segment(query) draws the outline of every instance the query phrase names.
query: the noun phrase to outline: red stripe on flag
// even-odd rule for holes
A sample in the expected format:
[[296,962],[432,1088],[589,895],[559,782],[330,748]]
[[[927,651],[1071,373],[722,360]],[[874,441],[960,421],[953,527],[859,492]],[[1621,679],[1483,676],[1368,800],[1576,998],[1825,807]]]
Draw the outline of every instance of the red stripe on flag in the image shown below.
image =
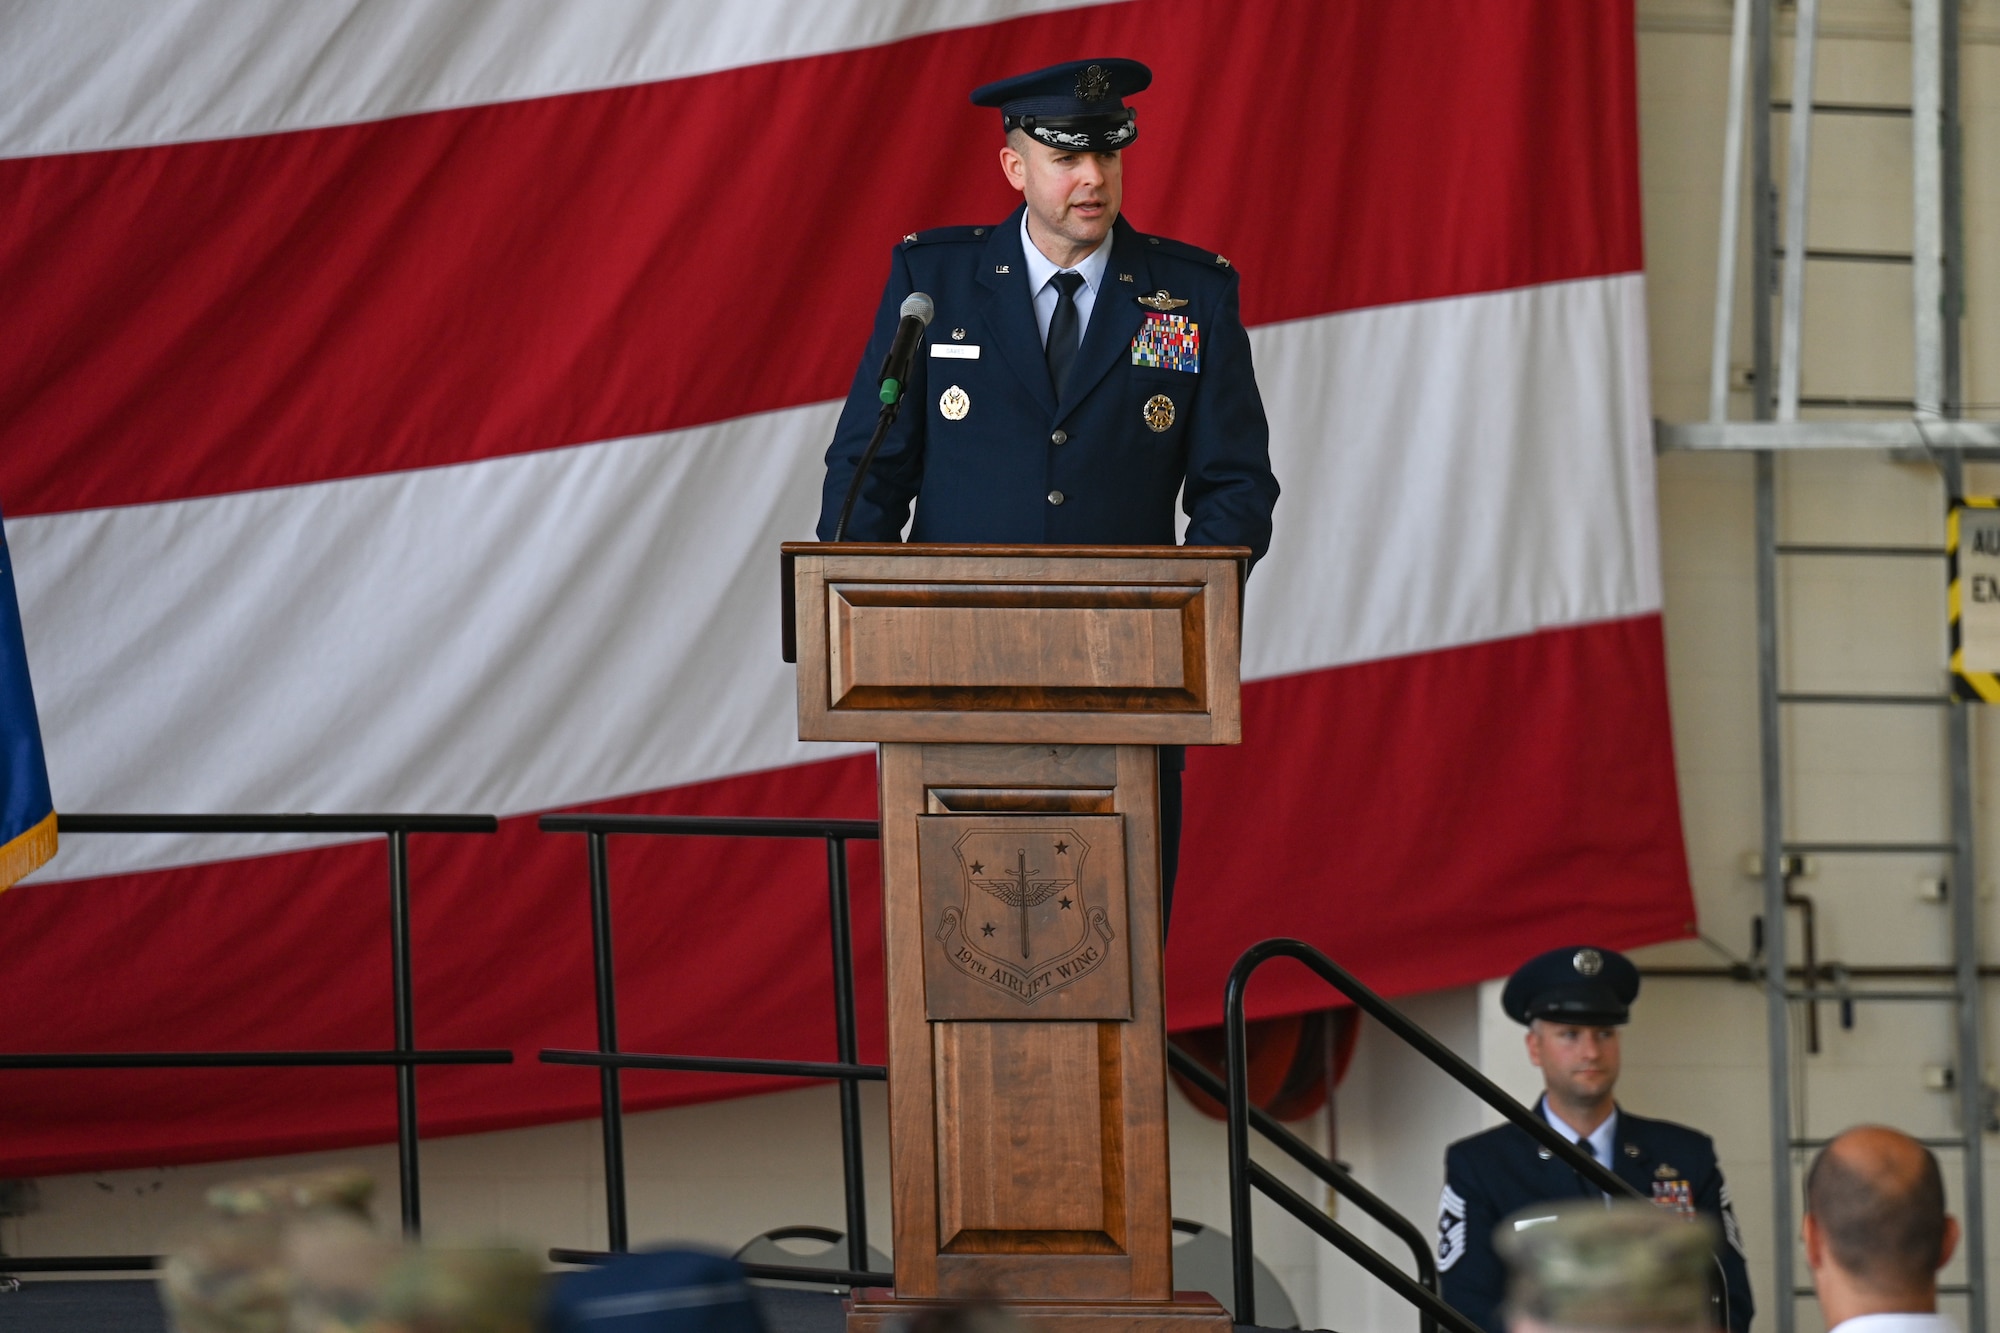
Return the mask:
[[[1252,684],[1245,689],[1245,745],[1191,753],[1183,860],[1167,973],[1171,1024],[1182,1029],[1219,1021],[1222,979],[1242,949],[1273,934],[1305,937],[1392,995],[1499,976],[1534,952],[1581,939],[1619,948],[1690,934],[1693,916],[1672,779],[1659,618],[1651,616]],[[11,1050],[356,1048],[390,1045],[386,860],[376,844],[69,884],[21,887],[0,896],[0,938],[22,943],[0,975]],[[595,1076],[535,1061],[542,1046],[592,1048],[595,1039],[584,840],[542,833],[529,818],[505,821],[498,837],[413,840],[417,1032],[426,1047],[512,1046],[516,1066],[423,1072],[423,1127],[433,1136],[595,1115]],[[627,1051],[833,1059],[824,859],[818,843],[629,838],[612,840],[621,1041]],[[31,1175],[257,1155],[392,1138],[394,1086],[388,1070],[75,1073],[5,1073],[9,1132],[0,1142],[0,1175]],[[720,781],[610,804],[603,809],[872,817],[871,760],[865,756]],[[863,1060],[882,1059],[882,968],[874,844],[854,843],[854,932]],[[636,1109],[715,1099],[790,1084],[710,1075],[632,1074],[626,1103]],[[1286,964],[1257,981],[1251,1005],[1259,1015],[1324,1007],[1332,996]]]
[[1219,248],[1244,271],[1244,316],[1255,324],[1375,305],[1637,270],[1641,262],[1630,6],[1556,6],[1537,0],[1281,3],[1277,0],[1158,0],[1022,18],[872,48],[637,87],[420,115],[360,126],[0,163],[0,491],[13,515],[162,500],[449,463],[693,425],[842,395],[863,343],[891,243],[907,230],[1001,217],[1014,201],[991,161],[999,141],[993,113],[968,106],[963,90],[989,78],[1089,51],[1120,50],[1152,63],[1157,85],[1138,99],[1144,136],[1128,156],[1127,211],[1138,226]]
[[[1244,745],[1189,751],[1183,854],[1167,970],[1170,1015],[1180,1027],[1219,1024],[1227,970],[1249,945],[1274,935],[1305,938],[1391,995],[1467,984],[1505,974],[1537,952],[1581,939],[1620,949],[1694,934],[1695,916],[1676,791],[1660,616],[1649,615],[1255,683],[1244,688]],[[1299,1012],[1331,1003],[1332,991],[1286,963],[1259,975],[1251,1001],[1256,1013]]]

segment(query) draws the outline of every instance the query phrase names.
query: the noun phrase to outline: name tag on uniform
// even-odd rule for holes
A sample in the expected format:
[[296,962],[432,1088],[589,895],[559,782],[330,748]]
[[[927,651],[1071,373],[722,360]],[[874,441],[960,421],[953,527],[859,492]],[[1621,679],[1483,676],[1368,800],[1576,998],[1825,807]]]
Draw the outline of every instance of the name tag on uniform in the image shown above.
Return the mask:
[[933,343],[930,349],[930,354],[933,358],[950,359],[980,359],[980,345],[972,345],[952,343]]

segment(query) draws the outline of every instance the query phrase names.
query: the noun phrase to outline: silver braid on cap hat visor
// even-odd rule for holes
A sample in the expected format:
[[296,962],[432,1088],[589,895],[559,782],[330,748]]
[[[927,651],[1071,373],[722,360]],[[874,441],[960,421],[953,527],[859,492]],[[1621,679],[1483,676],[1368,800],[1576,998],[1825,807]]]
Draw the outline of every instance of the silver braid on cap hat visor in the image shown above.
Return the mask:
[[[1020,129],[1039,141],[1053,147],[1084,151],[1108,151],[1121,148],[1136,138],[1136,110],[1125,108],[1117,112],[1069,116],[1003,115],[1003,125],[1006,130]],[[1103,128],[1107,121],[1113,122],[1109,128]]]

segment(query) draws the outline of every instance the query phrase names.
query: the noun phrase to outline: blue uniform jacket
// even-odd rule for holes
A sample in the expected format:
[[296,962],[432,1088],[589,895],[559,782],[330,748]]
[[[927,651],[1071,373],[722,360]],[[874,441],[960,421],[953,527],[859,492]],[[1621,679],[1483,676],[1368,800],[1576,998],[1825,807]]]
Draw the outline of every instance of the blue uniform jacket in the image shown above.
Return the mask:
[[[930,294],[937,310],[898,417],[866,479],[846,534],[851,541],[898,542],[915,501],[911,540],[921,542],[1173,545],[1175,537],[1174,501],[1184,491],[1188,545],[1243,545],[1260,557],[1268,546],[1278,486],[1270,468],[1266,420],[1238,307],[1238,275],[1218,255],[1138,232],[1121,218],[1113,225],[1113,250],[1061,402],[1056,401],[1031,303],[1018,209],[999,225],[942,228],[914,235],[895,246],[877,320],[829,449],[818,537],[830,541],[847,488],[877,420],[879,376],[907,294]],[[1163,289],[1186,304],[1170,313],[1192,320],[1199,332],[1198,370],[1134,365],[1133,343],[1150,311],[1137,300]],[[964,412],[952,420],[939,401],[955,386]],[[937,357],[939,347],[977,348],[977,356]]]
[[[1497,1228],[1518,1211],[1542,1202],[1603,1196],[1572,1169],[1556,1161],[1522,1129],[1508,1123],[1452,1144],[1446,1154],[1446,1182],[1440,1205],[1438,1263],[1444,1300],[1491,1333],[1502,1333],[1505,1272],[1491,1241]],[[1709,1215],[1725,1238],[1717,1253],[1726,1291],[1726,1324],[1731,1333],[1745,1333],[1754,1311],[1740,1231],[1710,1137],[1680,1124],[1637,1117],[1619,1109],[1611,1167],[1614,1173],[1660,1204]]]

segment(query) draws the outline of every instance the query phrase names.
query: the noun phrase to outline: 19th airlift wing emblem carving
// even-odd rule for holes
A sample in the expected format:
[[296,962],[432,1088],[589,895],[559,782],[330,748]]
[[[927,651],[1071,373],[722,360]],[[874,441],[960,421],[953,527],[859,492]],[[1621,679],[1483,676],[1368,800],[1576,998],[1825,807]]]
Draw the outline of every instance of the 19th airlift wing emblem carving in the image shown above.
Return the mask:
[[[923,857],[926,927],[931,936],[926,969],[930,995],[982,993],[989,997],[970,1006],[995,1017],[1032,1008],[1038,1018],[1056,997],[1082,984],[1087,992],[1104,990],[1115,1013],[1100,1013],[1104,998],[1078,997],[1093,1017],[1123,1017],[1129,1012],[1128,947],[1124,934],[1122,857],[1106,858],[1103,833],[1079,829],[1076,824],[1106,822],[1115,835],[1123,822],[1114,816],[1056,822],[1025,818],[984,820],[953,831],[949,863],[931,853]],[[1117,899],[1096,861],[1119,860]],[[1088,984],[1110,965],[1109,988]],[[1075,1004],[1057,1002],[1052,1016],[1068,1017]],[[940,963],[957,977],[939,977]],[[951,886],[936,883],[948,869]]]

